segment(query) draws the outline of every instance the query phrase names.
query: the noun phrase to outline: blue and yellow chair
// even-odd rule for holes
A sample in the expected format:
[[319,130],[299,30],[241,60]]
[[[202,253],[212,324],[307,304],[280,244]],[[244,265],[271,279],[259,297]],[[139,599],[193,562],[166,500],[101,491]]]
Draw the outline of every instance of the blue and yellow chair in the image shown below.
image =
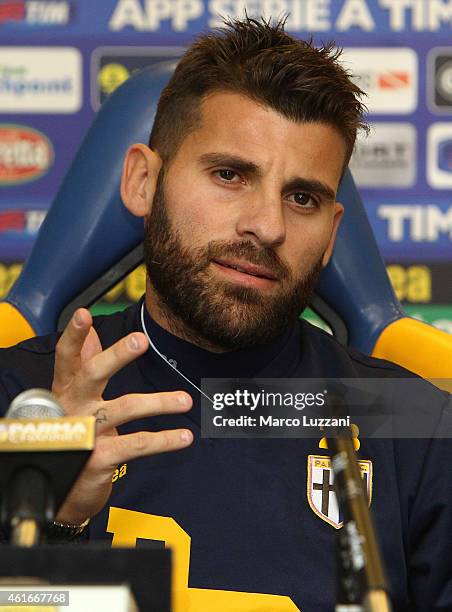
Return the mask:
[[[88,306],[138,264],[141,258],[142,220],[132,216],[120,202],[119,187],[123,156],[133,142],[147,142],[159,95],[174,69],[172,61],[161,63],[137,73],[112,94],[98,114],[82,145],[42,226],[31,254],[20,276],[0,307],[0,346],[8,346],[32,336],[53,332],[69,318],[69,312],[79,305]],[[406,315],[393,290],[364,209],[351,175],[348,171],[340,186],[338,198],[345,206],[346,212],[339,232],[333,257],[322,275],[312,306],[330,325],[343,341],[365,353],[393,361],[427,378],[452,378],[452,336]]]

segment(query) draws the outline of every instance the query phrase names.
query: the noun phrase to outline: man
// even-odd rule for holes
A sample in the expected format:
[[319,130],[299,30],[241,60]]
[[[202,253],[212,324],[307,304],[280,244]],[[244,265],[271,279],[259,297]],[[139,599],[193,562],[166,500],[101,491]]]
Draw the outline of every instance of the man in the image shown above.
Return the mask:
[[[306,306],[319,273],[328,262],[344,207],[334,198],[362,121],[361,93],[338,63],[332,47],[319,49],[285,35],[282,27],[247,19],[229,24],[223,32],[202,36],[186,53],[161,97],[149,147],[137,143],[126,155],[121,190],[124,205],[134,214],[145,218],[145,259],[148,275],[145,300],[125,312],[92,321],[89,312],[79,308],[59,340],[56,335],[30,340],[0,354],[3,411],[21,389],[36,386],[51,388],[69,414],[95,414],[98,426],[96,450],[58,515],[59,523],[76,526],[91,518],[91,538],[111,538],[114,545],[164,541],[175,550],[175,610],[332,610],[335,590],[335,529],[341,522],[330,517],[331,484],[323,484],[324,512],[313,503],[312,459],[329,463],[328,450],[319,447],[319,440],[209,440],[200,437],[200,377],[359,377],[372,378],[404,375],[398,367],[346,350],[331,337],[296,319]],[[395,609],[452,610],[452,597],[448,556],[451,521],[450,476],[438,476],[439,465],[446,470],[447,448],[439,440],[362,440],[359,450],[390,580]],[[425,400],[441,409],[445,396],[426,384]]]

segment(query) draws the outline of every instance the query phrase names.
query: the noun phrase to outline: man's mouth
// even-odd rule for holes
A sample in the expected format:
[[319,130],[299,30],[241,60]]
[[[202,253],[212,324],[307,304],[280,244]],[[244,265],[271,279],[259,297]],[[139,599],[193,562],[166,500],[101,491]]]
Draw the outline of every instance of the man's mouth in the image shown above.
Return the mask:
[[[263,285],[267,286],[274,283],[278,280],[275,274],[265,267],[241,260],[227,259],[216,259],[211,261],[225,273],[228,274],[231,279],[251,285]],[[257,280],[253,282],[252,278]],[[231,272],[227,273],[229,269]]]

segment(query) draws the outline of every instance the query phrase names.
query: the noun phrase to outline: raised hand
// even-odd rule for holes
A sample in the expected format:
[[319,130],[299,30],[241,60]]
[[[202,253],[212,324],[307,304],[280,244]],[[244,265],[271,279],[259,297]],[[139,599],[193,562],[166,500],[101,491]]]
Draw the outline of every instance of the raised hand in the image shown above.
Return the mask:
[[79,524],[98,513],[106,503],[111,493],[113,473],[117,466],[138,457],[181,449],[191,444],[193,437],[191,430],[179,429],[156,432],[142,431],[130,434],[118,435],[116,427],[132,420],[154,415],[185,412],[191,408],[193,399],[184,391],[143,394],[128,394],[112,400],[104,401],[102,395],[110,377],[126,365],[144,353],[148,347],[148,341],[143,333],[135,332],[123,338],[107,349],[103,350],[97,333],[92,326],[91,314],[85,309],[78,309],[64,331],[56,347],[54,375],[52,390],[69,416],[76,415],[92,415],[96,417],[96,446],[88,462],[57,515],[57,520],[62,523]]

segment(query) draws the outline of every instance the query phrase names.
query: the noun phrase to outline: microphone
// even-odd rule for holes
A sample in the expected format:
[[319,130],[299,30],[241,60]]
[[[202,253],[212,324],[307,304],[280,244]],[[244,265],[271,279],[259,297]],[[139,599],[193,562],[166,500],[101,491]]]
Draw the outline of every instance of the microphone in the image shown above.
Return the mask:
[[27,390],[19,394],[11,403],[6,413],[5,418],[14,419],[39,419],[64,417],[66,414],[52,393],[45,389],[36,388]]
[[[367,495],[356,458],[353,442],[351,427],[331,427],[327,433],[328,447],[332,452],[332,467],[334,475],[334,483],[339,507],[343,516],[343,527],[337,532],[338,584],[338,602],[335,612],[348,612],[354,610],[362,610],[366,612],[391,612],[391,607],[383,563],[374,526],[369,508]],[[337,391],[329,396],[329,406],[334,417],[344,417],[347,412],[347,406],[342,394]]]
[[45,527],[53,522],[57,510],[64,500],[94,447],[95,434],[94,427],[94,417],[68,417],[52,393],[44,389],[30,389],[18,395],[11,404],[4,419],[0,419],[0,451],[3,455],[0,476],[0,497],[1,503],[0,520],[14,545],[30,547],[39,543]]

